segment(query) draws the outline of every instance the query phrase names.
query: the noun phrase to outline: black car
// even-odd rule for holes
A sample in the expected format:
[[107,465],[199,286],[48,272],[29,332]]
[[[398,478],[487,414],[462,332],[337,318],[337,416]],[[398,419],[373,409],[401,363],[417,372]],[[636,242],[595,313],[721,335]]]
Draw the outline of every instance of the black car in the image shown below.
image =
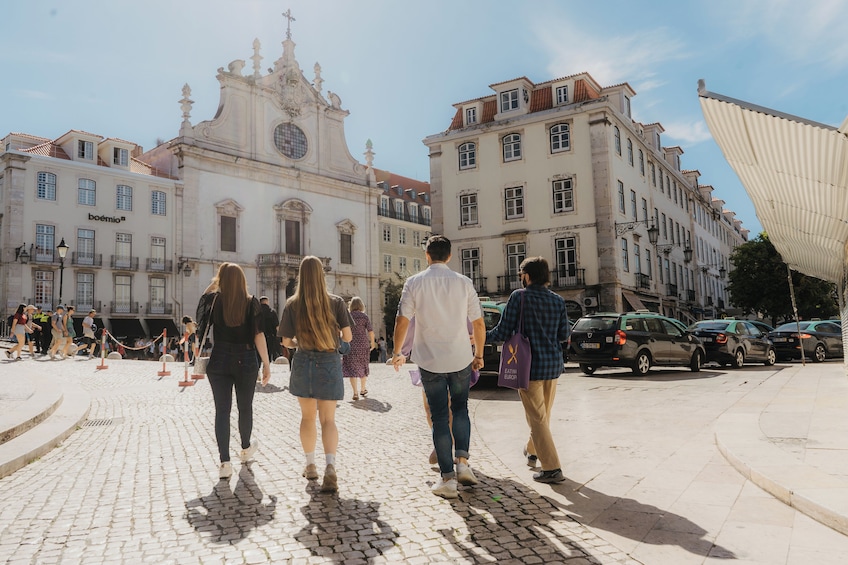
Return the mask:
[[776,358],[775,350],[769,338],[754,323],[746,321],[717,319],[719,320],[702,320],[691,325],[688,329],[702,341],[705,349],[707,362],[713,361],[722,366],[729,364],[735,368],[741,368],[745,362],[761,362],[768,366],[774,365]]
[[699,371],[705,357],[705,350],[699,339],[691,334],[681,322],[655,313],[599,313],[581,317],[575,324],[568,342],[568,359],[578,363],[582,372],[591,376],[601,366],[630,367],[635,375],[646,375],[651,366],[687,366],[694,372]]
[[[499,373],[502,342],[492,343],[487,342],[484,346],[483,355],[484,366],[480,371],[481,375],[496,375]],[[505,307],[505,303],[496,303],[488,300],[481,303],[486,330],[491,330],[499,323]]]
[[[843,347],[841,326],[838,321],[830,320],[791,322],[777,327],[769,336],[774,345],[778,358],[783,359],[801,359],[801,344],[803,344],[805,357],[817,362],[821,362],[830,357],[843,357]],[[800,338],[798,331],[800,326]]]

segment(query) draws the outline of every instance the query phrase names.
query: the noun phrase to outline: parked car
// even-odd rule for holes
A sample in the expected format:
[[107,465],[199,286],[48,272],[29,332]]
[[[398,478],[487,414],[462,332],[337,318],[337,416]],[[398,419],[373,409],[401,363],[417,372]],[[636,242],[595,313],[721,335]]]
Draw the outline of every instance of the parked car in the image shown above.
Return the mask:
[[[841,326],[839,322],[834,320],[819,320],[815,321],[790,322],[779,326],[768,335],[773,342],[778,359],[800,359],[802,343],[805,356],[816,362],[821,362],[830,357],[843,357],[843,346]],[[799,327],[801,332],[799,337]]]
[[598,313],[581,317],[575,324],[568,342],[568,359],[577,362],[582,372],[591,376],[601,366],[630,367],[635,375],[646,375],[652,366],[687,366],[694,372],[699,371],[705,358],[705,350],[699,339],[691,334],[681,322],[655,313],[632,312],[628,313]]
[[754,323],[747,321],[724,319],[703,320],[690,325],[688,329],[702,341],[706,354],[705,362],[715,361],[722,366],[730,364],[733,368],[741,368],[745,362],[761,362],[768,366],[774,365],[776,358],[774,347],[767,334],[763,333]]
[[[481,375],[497,375],[499,371],[502,342],[497,343],[487,343],[484,345],[483,356],[484,365],[481,371]],[[505,303],[498,303],[491,301],[481,301],[481,305],[485,324],[487,331],[492,329],[499,323],[506,305]]]

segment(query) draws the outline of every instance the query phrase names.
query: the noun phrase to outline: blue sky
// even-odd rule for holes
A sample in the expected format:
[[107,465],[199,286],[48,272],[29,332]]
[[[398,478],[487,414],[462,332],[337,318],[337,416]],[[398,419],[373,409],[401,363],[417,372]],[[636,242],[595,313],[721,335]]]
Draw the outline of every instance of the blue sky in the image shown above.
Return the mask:
[[698,169],[754,236],[761,230],[753,206],[707,130],[697,99],[697,79],[704,78],[709,90],[838,127],[847,115],[848,3],[840,0],[739,0],[626,2],[431,0],[425,2],[381,0],[344,1],[340,0],[184,0],[178,1],[34,0],[4,4],[0,34],[4,39],[0,59],[4,71],[0,87],[0,133],[23,132],[54,138],[73,128],[130,140],[147,148],[178,133],[182,115],[178,102],[184,82],[192,87],[192,123],[212,118],[218,105],[217,69],[238,58],[250,62],[253,39],[261,40],[264,69],[281,55],[286,21],[281,14],[289,7],[297,20],[291,25],[298,60],[308,79],[317,60],[322,65],[323,89],[337,93],[350,113],[345,126],[350,153],[361,160],[367,138],[374,142],[375,166],[422,180],[429,180],[429,164],[422,138],[446,129],[454,113],[451,104],[492,93],[487,85],[525,75],[536,83],[585,70],[604,86],[626,81],[638,92],[633,101],[634,118],[645,123],[659,121],[665,128],[664,144],[683,147],[682,167]]

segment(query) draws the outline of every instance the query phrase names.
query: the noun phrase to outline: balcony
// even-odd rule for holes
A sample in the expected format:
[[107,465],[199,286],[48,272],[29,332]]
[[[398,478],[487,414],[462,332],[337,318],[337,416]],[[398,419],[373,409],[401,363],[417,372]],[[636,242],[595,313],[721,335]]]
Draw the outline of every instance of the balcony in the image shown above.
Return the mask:
[[110,264],[111,268],[119,270],[124,270],[137,271],[138,269],[139,257],[112,255]]
[[71,264],[77,266],[83,266],[102,267],[102,254],[98,254],[82,252],[71,252]]
[[431,226],[431,220],[420,215],[413,216],[406,212],[399,212],[392,208],[385,208],[378,205],[378,215],[384,217],[396,219],[416,224],[427,226]]
[[139,310],[139,306],[138,302],[129,302],[119,301],[121,302],[112,301],[110,304],[110,314],[138,314]]
[[[266,267],[299,267],[300,263],[304,255],[297,254],[279,253],[273,254],[259,254],[257,257],[257,266],[261,268]],[[330,257],[320,258],[326,271],[330,271]]]
[[651,281],[650,276],[646,274],[642,273],[636,273],[636,286],[641,289],[650,289]]
[[93,309],[101,312],[101,302],[92,300],[84,301],[79,301],[79,300],[72,304],[75,308],[76,314],[80,315],[82,314],[86,314]]
[[713,298],[710,296],[709,295],[706,299],[706,303],[708,306],[712,306],[713,304]]
[[498,276],[498,294],[508,294],[517,289],[523,288],[520,279],[520,275],[516,273],[517,274],[511,274],[500,276]]
[[718,298],[717,300],[717,304],[718,308],[722,309],[725,308],[725,303],[723,298]]
[[564,289],[581,288],[585,286],[585,269],[564,268],[558,269],[551,273],[551,287],[555,289]]
[[678,285],[669,283],[667,285],[667,290],[666,294],[669,296],[676,297],[678,296]]
[[693,289],[689,289],[687,290],[686,291],[686,300],[690,302],[695,302],[695,292]]
[[487,288],[487,277],[469,277],[471,280],[476,292],[484,295],[488,293]]
[[31,254],[32,262],[39,264],[59,264],[59,257],[54,248],[45,248],[36,246],[34,252]]
[[149,315],[173,315],[173,303],[157,302],[148,302],[146,305],[146,313]]
[[173,264],[172,260],[168,260],[152,258],[148,258],[146,261],[146,270],[149,272],[171,272],[173,268]]

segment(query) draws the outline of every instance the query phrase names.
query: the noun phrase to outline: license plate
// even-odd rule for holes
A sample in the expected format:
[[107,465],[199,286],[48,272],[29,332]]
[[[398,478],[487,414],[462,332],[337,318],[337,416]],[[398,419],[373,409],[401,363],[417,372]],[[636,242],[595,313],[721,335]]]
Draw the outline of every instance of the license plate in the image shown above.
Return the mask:
[[777,337],[772,340],[775,342],[786,342],[787,340],[787,338],[781,337]]
[[580,347],[584,349],[600,349],[600,344],[598,343],[584,342],[580,344]]
[[702,337],[701,340],[706,343],[710,343],[713,342],[713,338],[709,337]]
[[502,351],[502,345],[497,345],[497,349],[496,347],[498,353],[501,353]]

